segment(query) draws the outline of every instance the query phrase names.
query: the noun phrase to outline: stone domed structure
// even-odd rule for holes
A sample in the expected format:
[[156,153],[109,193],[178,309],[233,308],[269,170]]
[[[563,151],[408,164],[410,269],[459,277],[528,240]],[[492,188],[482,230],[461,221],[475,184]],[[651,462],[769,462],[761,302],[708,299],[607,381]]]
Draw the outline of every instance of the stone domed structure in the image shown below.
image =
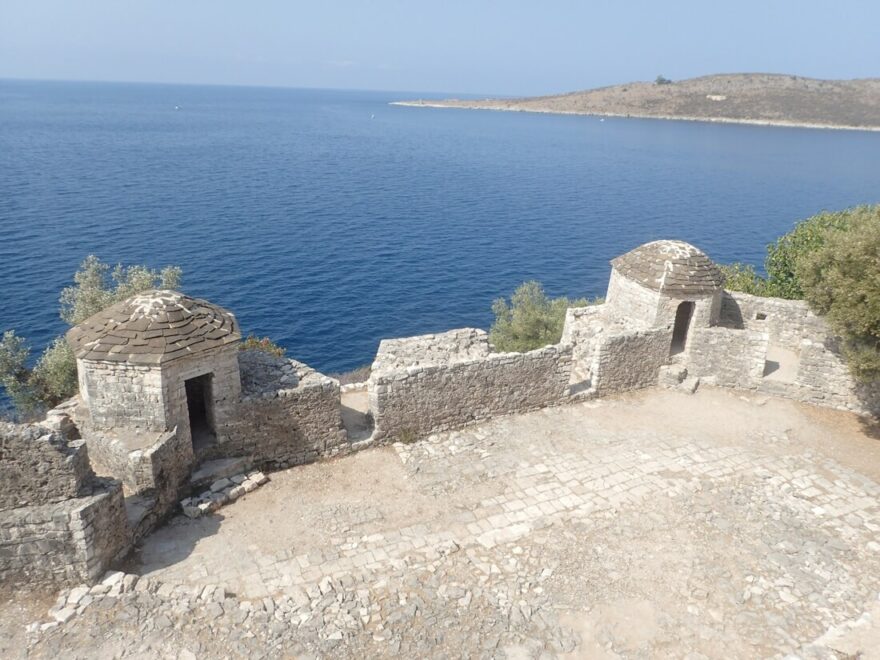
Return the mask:
[[723,280],[722,273],[706,254],[693,245],[680,241],[660,240],[644,244],[611,261],[612,271],[606,298],[609,312],[615,317],[636,328],[649,329],[667,328],[673,331],[671,352],[675,354],[684,350],[689,329],[693,327],[708,327],[717,324],[720,311]]
[[178,430],[178,434],[187,437],[197,430],[213,437],[217,425],[223,425],[237,403],[240,395],[238,352],[241,334],[233,313],[211,303],[169,290],[151,290],[135,295],[103,310],[67,332],[67,339],[76,356],[81,398],[88,408],[92,427],[96,429],[136,429],[154,431]]
[[723,276],[716,264],[710,260],[706,254],[691,244],[682,241],[660,240],[642,245],[613,260],[612,265],[617,272],[643,286],[665,294],[682,296],[711,294],[723,287]]
[[150,365],[159,364],[214,349],[240,340],[241,336],[237,322],[233,314],[211,303],[168,290],[153,290],[142,293],[104,309],[69,331],[66,336],[78,359],[111,361]]

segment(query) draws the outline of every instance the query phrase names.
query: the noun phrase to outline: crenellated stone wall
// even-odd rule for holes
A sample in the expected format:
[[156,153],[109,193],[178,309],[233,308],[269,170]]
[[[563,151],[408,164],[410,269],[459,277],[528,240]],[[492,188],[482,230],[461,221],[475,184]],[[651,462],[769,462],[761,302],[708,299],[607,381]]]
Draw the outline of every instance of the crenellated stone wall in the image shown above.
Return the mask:
[[691,332],[686,349],[686,362],[688,375],[699,377],[718,386],[742,389],[755,389],[760,385],[763,375],[768,344],[768,333],[759,331],[737,330],[718,327],[712,328],[697,328]]
[[657,384],[660,368],[669,361],[669,356],[672,333],[670,329],[660,328],[612,335],[602,339],[595,349],[592,371],[592,384],[597,396],[655,386]]
[[[455,428],[493,416],[525,411],[557,403],[566,398],[571,372],[571,346],[556,345],[525,353],[494,353],[482,358],[462,360],[450,355],[444,363],[423,364],[372,374],[369,386],[370,406],[375,422],[374,439],[416,437],[434,432]],[[425,337],[411,338],[412,343],[428,341]]]
[[0,423],[0,571],[0,583],[12,585],[26,583],[30,585],[90,581],[100,576],[110,563],[129,548],[130,538],[120,482],[95,478],[91,468],[85,443],[81,440],[69,441],[62,435],[39,426]]
[[31,505],[58,502],[77,497],[86,490],[93,475],[90,465],[86,445],[81,441],[69,441],[60,434],[37,425],[22,425],[0,422],[0,510]]
[[256,464],[281,467],[306,463],[338,452],[345,443],[346,434],[342,426],[339,383],[294,360],[279,358],[257,351],[243,351],[239,358],[243,388],[241,401],[235,415],[224,425],[218,427],[218,442],[203,458],[251,456]]

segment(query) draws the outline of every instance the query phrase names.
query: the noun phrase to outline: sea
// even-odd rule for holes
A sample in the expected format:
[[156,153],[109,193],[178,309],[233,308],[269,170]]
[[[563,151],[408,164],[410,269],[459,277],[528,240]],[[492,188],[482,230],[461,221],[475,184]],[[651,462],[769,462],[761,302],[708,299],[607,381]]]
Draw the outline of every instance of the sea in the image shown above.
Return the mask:
[[591,297],[604,295],[612,258],[652,239],[675,238],[696,244],[718,262],[744,261],[760,267],[768,244],[816,211],[880,202],[880,133],[654,120],[420,108],[388,105],[399,99],[447,97],[448,93],[428,93],[4,80],[0,90],[0,331],[14,329],[38,352],[67,328],[58,315],[58,296],[87,254],[114,264],[180,265],[184,291],[235,311],[244,332],[272,338],[293,357],[325,372],[343,372],[371,362],[380,340],[469,326],[489,328],[492,300],[510,294],[522,281],[539,280],[550,296]]

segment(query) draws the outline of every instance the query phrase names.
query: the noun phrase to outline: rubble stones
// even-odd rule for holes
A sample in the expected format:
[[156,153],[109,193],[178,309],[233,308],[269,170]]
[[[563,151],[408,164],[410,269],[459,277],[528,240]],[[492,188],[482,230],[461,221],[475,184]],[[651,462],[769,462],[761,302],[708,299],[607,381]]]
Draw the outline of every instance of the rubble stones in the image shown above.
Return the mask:
[[246,474],[236,475],[229,478],[223,478],[213,483],[209,489],[198,496],[184,499],[180,503],[183,514],[190,518],[197,518],[212,513],[222,507],[233,502],[246,493],[252,492],[269,481],[268,477],[260,471],[254,471]]

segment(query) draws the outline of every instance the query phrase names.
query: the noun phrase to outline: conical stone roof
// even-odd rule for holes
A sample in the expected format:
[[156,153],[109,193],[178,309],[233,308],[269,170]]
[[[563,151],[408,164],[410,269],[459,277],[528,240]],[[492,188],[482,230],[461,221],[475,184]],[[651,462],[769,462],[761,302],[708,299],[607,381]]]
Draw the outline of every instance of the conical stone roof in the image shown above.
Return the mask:
[[716,264],[704,253],[693,245],[682,241],[660,240],[644,244],[611,261],[612,266],[622,275],[644,286],[656,291],[676,296],[703,295],[711,293],[721,288],[723,284],[723,276]]
[[139,294],[106,308],[70,330],[66,336],[78,359],[122,362],[140,365],[157,365],[239,341],[241,336],[238,324],[232,313],[216,305],[169,290],[151,290]]

